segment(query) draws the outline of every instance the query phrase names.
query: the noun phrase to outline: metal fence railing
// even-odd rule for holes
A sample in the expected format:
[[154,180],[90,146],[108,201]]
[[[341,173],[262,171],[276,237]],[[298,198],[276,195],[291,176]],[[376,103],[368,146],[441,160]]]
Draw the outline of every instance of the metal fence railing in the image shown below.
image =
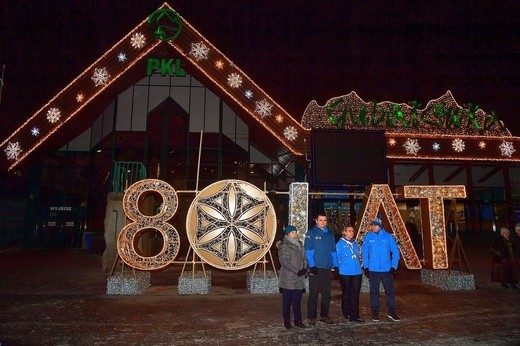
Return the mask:
[[143,163],[139,162],[115,161],[114,166],[112,184],[112,188],[113,192],[123,192],[130,186],[136,182],[142,180],[146,178],[146,169]]

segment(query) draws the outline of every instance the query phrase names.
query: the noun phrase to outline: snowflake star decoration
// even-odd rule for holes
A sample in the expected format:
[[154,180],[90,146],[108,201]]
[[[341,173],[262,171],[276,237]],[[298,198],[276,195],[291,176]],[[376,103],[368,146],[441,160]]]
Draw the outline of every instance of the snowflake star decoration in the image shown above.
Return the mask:
[[55,123],[60,119],[61,115],[61,113],[59,109],[57,108],[50,108],[47,112],[47,120],[51,123]]
[[133,47],[139,49],[143,47],[146,41],[144,35],[140,33],[135,33],[131,38],[130,40],[132,48]]
[[269,103],[266,99],[261,100],[263,101],[255,102],[256,106],[255,112],[257,113],[263,118],[271,115],[271,112],[273,105]]
[[22,150],[18,141],[14,143],[9,143],[4,151],[5,151],[8,160],[17,160],[19,156],[19,155],[22,151]]
[[249,90],[246,90],[244,94],[246,98],[251,99],[253,97],[253,93],[252,91],[248,89]]
[[405,147],[407,155],[408,154],[413,155],[417,155],[418,152],[421,148],[418,143],[418,140],[416,139],[412,139],[408,138],[403,146]]
[[123,62],[127,60],[127,57],[125,53],[121,52],[120,52],[117,57],[117,58],[119,62]]
[[192,43],[191,46],[191,51],[188,53],[191,55],[198,61],[202,59],[207,59],[208,53],[210,49],[205,46],[204,42],[200,41],[202,42],[196,43]]
[[37,127],[33,127],[31,130],[31,134],[36,137],[37,136],[41,135],[40,134],[40,129]]
[[453,150],[457,152],[461,152],[464,151],[465,147],[465,145],[464,141],[458,138],[457,138],[452,141],[452,146]]
[[284,130],[284,136],[287,140],[292,141],[293,141],[297,138],[298,134],[298,133],[295,127],[291,126],[287,126]]
[[504,156],[511,157],[514,152],[516,151],[513,146],[513,144],[512,142],[508,142],[504,140],[503,140],[502,144],[499,147],[501,151],[501,155]]
[[95,68],[95,72],[91,78],[95,83],[95,86],[106,85],[108,80],[111,76],[108,73],[105,67],[101,68]]
[[440,144],[436,142],[435,144],[434,142],[432,146],[433,150],[438,151],[440,148]]
[[239,74],[235,73],[232,73],[228,76],[227,81],[229,86],[233,88],[238,88],[241,86],[242,82],[242,78]]

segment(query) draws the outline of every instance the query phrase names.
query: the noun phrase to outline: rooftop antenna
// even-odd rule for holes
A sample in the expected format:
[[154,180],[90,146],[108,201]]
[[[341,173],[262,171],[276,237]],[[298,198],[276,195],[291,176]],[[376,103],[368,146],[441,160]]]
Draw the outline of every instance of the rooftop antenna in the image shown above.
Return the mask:
[[2,65],[2,75],[0,79],[0,104],[1,104],[2,88],[3,90],[4,82],[4,75],[5,69],[5,65],[6,64]]

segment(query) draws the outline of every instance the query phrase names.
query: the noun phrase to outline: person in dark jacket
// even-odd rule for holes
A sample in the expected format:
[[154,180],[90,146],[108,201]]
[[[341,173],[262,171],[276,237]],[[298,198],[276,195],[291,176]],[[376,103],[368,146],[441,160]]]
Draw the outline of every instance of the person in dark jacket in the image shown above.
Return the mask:
[[353,322],[362,323],[365,321],[360,318],[359,311],[359,299],[362,280],[362,276],[360,248],[354,236],[355,232],[353,227],[347,225],[342,232],[343,237],[336,244],[338,263],[339,275],[342,291],[342,301],[341,305],[343,316]]
[[279,286],[283,294],[282,307],[282,311],[285,328],[290,329],[291,327],[290,311],[292,306],[294,318],[294,325],[301,328],[307,327],[302,322],[301,303],[303,294],[305,290],[305,275],[307,272],[307,262],[302,242],[299,240],[296,227],[292,225],[288,225],[285,229],[285,236],[278,250],[279,261],[281,266],[279,281]]
[[365,275],[369,276],[370,288],[370,297],[373,321],[379,321],[379,311],[380,307],[379,296],[379,285],[382,280],[385,291],[387,307],[388,318],[394,321],[399,321],[400,319],[396,314],[396,309],[393,274],[397,271],[400,254],[394,236],[386,231],[383,227],[381,219],[378,217],[370,222],[370,232],[363,238],[362,251],[363,267],[365,270]]
[[500,230],[500,235],[491,243],[492,261],[492,282],[500,282],[502,287],[508,288],[510,284],[512,288],[518,288],[516,284],[518,280],[518,276],[515,271],[513,247],[509,239],[510,235],[510,230],[506,227],[502,227]]
[[309,269],[309,296],[307,306],[308,319],[310,325],[315,325],[317,316],[318,295],[321,290],[320,321],[330,324],[334,323],[329,314],[329,310],[331,295],[331,283],[332,275],[331,271],[337,266],[337,260],[335,243],[335,239],[332,231],[327,228],[327,218],[325,214],[321,213],[315,218],[316,225],[312,228],[307,230],[305,238],[305,255],[306,253]]

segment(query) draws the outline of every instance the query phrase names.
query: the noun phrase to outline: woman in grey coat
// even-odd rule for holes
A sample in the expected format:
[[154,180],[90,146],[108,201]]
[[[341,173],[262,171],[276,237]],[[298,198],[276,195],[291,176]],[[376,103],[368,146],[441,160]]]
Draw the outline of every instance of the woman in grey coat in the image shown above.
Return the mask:
[[289,225],[285,227],[285,236],[278,250],[279,261],[281,266],[279,282],[279,286],[283,294],[283,298],[282,309],[285,328],[291,329],[290,314],[291,305],[293,310],[294,320],[294,325],[303,329],[305,326],[302,322],[301,303],[303,294],[305,290],[305,275],[307,272],[307,262],[302,242],[299,240],[297,230],[295,226]]

